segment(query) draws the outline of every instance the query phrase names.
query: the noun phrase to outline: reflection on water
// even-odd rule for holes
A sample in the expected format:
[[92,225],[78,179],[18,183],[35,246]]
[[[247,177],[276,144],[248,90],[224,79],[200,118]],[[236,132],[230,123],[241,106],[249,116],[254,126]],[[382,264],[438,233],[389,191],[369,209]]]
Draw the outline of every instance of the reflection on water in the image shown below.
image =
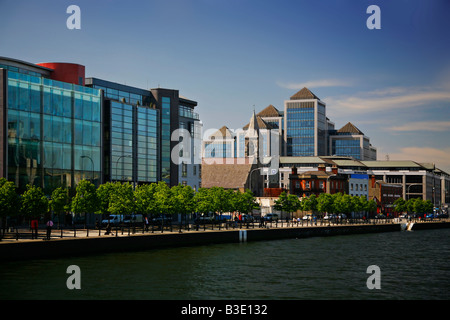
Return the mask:
[[[179,248],[46,260],[4,263],[0,267],[0,299],[229,299],[450,299],[449,284],[450,229],[408,232],[394,232],[374,234],[308,238]],[[69,290],[66,286],[67,275],[66,270],[69,265],[78,265],[81,270],[81,290]],[[369,276],[366,272],[369,265],[378,265],[381,270],[381,290],[369,290],[365,283]]]

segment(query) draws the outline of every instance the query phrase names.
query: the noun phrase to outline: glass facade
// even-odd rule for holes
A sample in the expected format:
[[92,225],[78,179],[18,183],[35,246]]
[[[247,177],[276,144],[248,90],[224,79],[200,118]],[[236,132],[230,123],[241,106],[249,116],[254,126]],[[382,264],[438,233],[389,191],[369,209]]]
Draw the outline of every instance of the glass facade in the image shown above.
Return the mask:
[[157,182],[157,177],[158,167],[157,163],[158,157],[158,125],[158,110],[141,107],[137,109],[137,178],[138,182]]
[[111,125],[110,130],[111,166],[111,181],[133,181],[133,106],[115,101],[111,101]]
[[168,97],[162,97],[161,122],[161,180],[164,181],[170,185],[170,178],[171,154],[170,143],[171,139],[170,120],[170,109],[171,99]]
[[315,148],[315,102],[289,102],[286,112],[286,132],[287,156],[314,156]]
[[361,158],[361,152],[360,139],[358,138],[356,139],[332,139],[332,154],[338,156],[349,156],[359,160],[363,160]]
[[101,91],[93,89],[31,75],[8,71],[8,179],[15,182],[19,189],[23,191],[28,183],[43,187],[44,191],[49,192],[58,187],[74,187],[81,179],[88,179],[98,185],[101,180]]

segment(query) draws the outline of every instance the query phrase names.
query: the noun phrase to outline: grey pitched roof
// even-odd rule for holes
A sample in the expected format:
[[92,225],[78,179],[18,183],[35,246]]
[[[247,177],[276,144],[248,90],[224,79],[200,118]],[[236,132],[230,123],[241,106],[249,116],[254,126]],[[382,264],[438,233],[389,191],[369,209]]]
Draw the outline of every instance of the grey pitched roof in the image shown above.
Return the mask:
[[281,116],[281,114],[278,109],[273,106],[274,105],[270,105],[264,109],[257,114],[257,116],[264,117],[277,117]]
[[342,128],[337,131],[339,133],[348,133],[364,135],[364,133],[357,128],[357,127],[350,122],[347,123],[347,124],[342,127]]
[[305,87],[289,98],[292,100],[311,99],[316,99],[320,100],[316,95],[311,92],[308,88]]

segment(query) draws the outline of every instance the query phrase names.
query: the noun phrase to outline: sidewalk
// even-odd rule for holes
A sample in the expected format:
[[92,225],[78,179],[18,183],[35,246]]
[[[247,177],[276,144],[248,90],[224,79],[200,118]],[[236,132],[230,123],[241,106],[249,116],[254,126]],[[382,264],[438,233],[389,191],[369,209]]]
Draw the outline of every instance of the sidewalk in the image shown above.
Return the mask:
[[[100,229],[79,228],[71,229],[67,228],[61,229],[54,227],[52,229],[50,240],[60,240],[88,238],[111,237],[126,237],[140,235],[157,235],[168,234],[191,233],[201,233],[208,232],[250,230],[303,228],[335,226],[381,225],[403,224],[409,221],[403,220],[398,220],[378,221],[374,219],[370,221],[353,223],[346,221],[339,223],[335,223],[323,220],[316,223],[310,221],[292,222],[287,223],[286,221],[272,222],[265,223],[263,228],[258,222],[248,224],[244,223],[235,225],[232,221],[227,227],[209,224],[205,225],[199,225],[198,230],[195,224],[189,224],[189,230],[183,225],[180,232],[179,225],[172,225],[172,229],[168,226],[161,232],[160,228],[153,228],[150,226],[147,232],[142,226],[136,227],[133,231],[133,227],[113,227],[109,235],[105,234],[106,230],[104,228]],[[45,227],[41,226],[38,230],[37,239],[32,237],[31,229],[23,227],[14,230],[14,232],[6,232],[0,244],[47,240]],[[415,221],[415,223],[450,222],[450,219],[443,219],[432,221]]]

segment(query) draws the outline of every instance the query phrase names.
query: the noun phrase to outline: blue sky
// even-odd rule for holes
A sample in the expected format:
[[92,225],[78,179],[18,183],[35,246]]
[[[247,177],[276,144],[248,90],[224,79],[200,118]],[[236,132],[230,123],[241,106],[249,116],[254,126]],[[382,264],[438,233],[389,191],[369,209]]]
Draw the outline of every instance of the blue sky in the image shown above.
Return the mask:
[[[86,75],[144,88],[166,87],[180,90],[180,94],[198,102],[198,108],[205,130],[225,125],[234,130],[247,124],[254,107],[257,112],[271,104],[282,110],[285,101],[305,85],[327,104],[327,115],[338,129],[350,121],[368,136],[378,151],[378,159],[405,160],[433,163],[450,173],[450,0],[319,0],[313,1],[291,0],[166,0],[130,1],[98,0],[92,1],[76,0],[0,1],[0,55],[32,62],[72,62],[86,65]],[[66,8],[73,3],[81,8],[81,30],[68,30]],[[381,10],[381,30],[370,30],[366,27],[367,7],[377,4]]]

